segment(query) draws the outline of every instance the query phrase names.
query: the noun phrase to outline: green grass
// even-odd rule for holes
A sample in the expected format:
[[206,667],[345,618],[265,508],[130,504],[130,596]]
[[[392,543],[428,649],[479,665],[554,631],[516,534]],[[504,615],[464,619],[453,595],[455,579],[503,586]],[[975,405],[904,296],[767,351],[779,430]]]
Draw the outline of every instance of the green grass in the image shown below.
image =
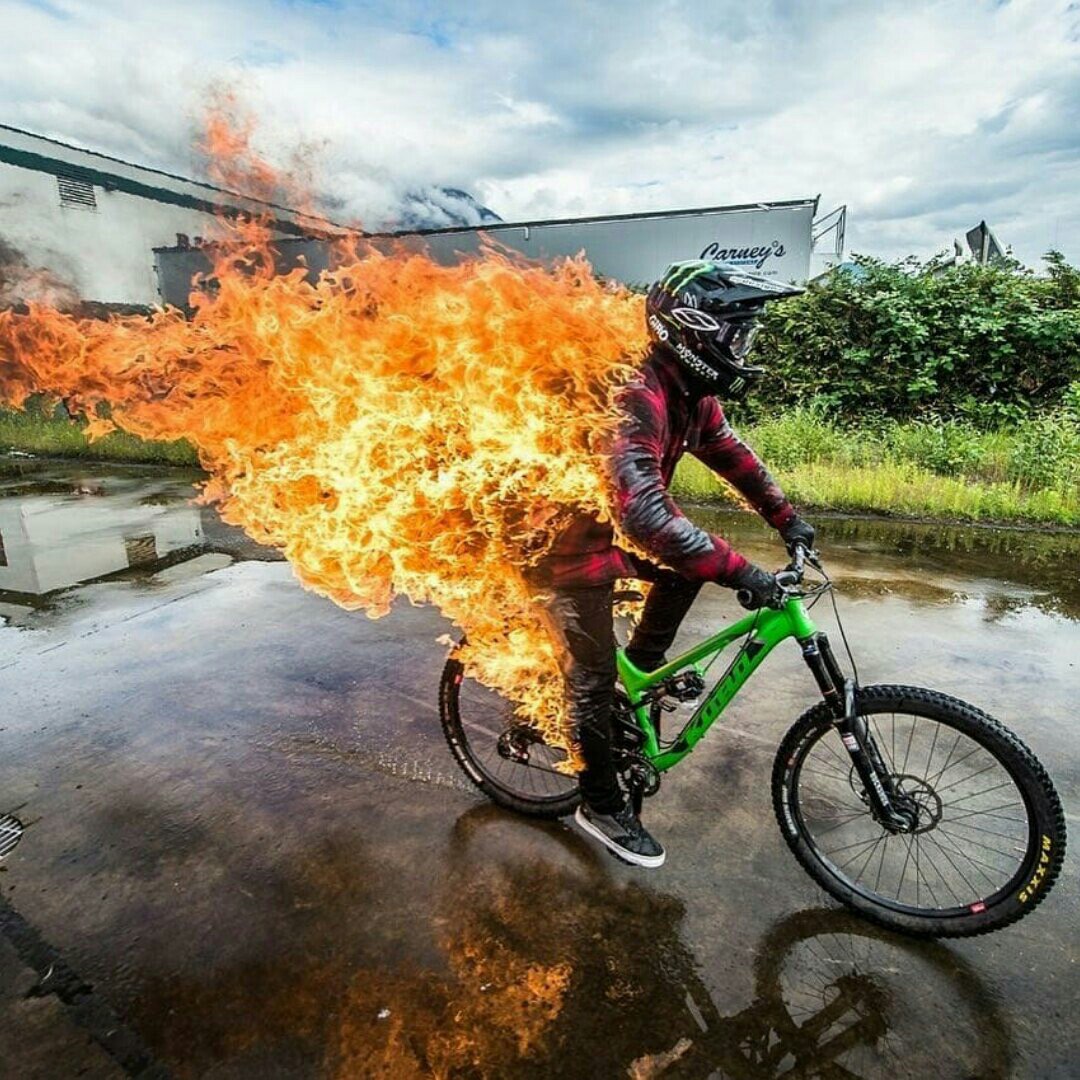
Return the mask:
[[[908,463],[887,462],[866,467],[824,462],[798,465],[775,471],[787,495],[800,507],[862,511],[951,520],[1050,523],[1073,526],[1080,525],[1080,497],[1056,490],[1026,490],[1018,483],[991,483],[941,476]],[[695,459],[687,458],[680,463],[672,488],[676,496],[698,501],[734,501],[730,490]]]
[[107,461],[134,462],[189,466],[199,464],[193,448],[186,442],[149,442],[124,432],[114,432],[91,443],[86,437],[81,425],[67,418],[47,416],[32,408],[26,412],[0,410],[0,451],[17,450],[43,456],[68,457]]
[[[844,427],[813,409],[795,409],[780,417],[767,419],[746,427],[742,434],[774,472],[789,496],[801,506],[975,521],[1034,522],[1080,526],[1080,426],[1073,415],[1063,411],[1042,414],[1010,430],[984,432],[962,422],[923,421]],[[705,501],[731,500],[731,491],[696,460],[688,458],[681,463],[672,486],[676,496]]]

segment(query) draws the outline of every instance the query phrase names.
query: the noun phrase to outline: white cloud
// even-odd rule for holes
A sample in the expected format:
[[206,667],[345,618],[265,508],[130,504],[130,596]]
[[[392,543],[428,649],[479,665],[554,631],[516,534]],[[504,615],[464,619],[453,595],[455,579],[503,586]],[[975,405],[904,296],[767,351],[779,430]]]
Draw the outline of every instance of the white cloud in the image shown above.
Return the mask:
[[189,143],[206,85],[224,80],[238,86],[262,119],[261,143],[281,161],[299,141],[318,147],[321,185],[352,215],[374,224],[394,213],[404,192],[433,183],[471,190],[509,220],[823,194],[823,208],[846,201],[851,207],[851,247],[880,255],[929,254],[984,216],[1027,262],[1054,244],[1080,262],[1080,14],[1063,0],[892,2],[747,3],[658,0],[435,3],[412,0],[371,4],[206,0],[150,4],[133,0],[0,0],[6,47],[0,78],[3,121],[183,172],[196,168]]

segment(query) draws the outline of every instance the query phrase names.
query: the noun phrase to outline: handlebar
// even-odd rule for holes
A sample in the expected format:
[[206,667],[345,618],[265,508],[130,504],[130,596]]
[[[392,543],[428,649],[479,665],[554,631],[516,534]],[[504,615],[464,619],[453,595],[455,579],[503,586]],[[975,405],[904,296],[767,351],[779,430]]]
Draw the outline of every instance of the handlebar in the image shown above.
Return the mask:
[[[793,545],[792,558],[787,568],[778,572],[775,576],[779,590],[785,594],[799,585],[802,581],[806,562],[808,561],[815,566],[819,565],[816,553],[803,544],[798,542]],[[754,603],[754,595],[749,589],[741,589],[736,592],[736,598],[739,604],[746,610],[755,610]]]

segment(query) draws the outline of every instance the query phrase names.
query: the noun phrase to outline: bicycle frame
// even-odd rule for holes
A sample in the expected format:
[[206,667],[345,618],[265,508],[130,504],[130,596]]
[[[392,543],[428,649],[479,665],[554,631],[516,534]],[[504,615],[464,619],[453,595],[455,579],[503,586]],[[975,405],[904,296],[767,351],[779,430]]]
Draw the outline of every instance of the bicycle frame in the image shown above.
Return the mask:
[[[888,828],[903,832],[911,823],[905,815],[905,796],[887,769],[866,722],[857,716],[855,682],[843,677],[825,634],[819,630],[807,613],[802,594],[792,594],[779,609],[764,608],[744,617],[652,673],[642,672],[628,661],[623,650],[617,652],[618,674],[643,737],[643,754],[660,774],[687,756],[773,649],[789,637],[798,640],[804,658],[834,716],[836,727],[878,818]],[[718,655],[725,647],[742,638],[746,640],[726,672],[706,696],[672,744],[663,748],[649,713],[656,695],[649,693],[670,678],[707,657]]]
[[[623,650],[617,652],[618,674],[644,736],[644,753],[658,771],[663,772],[677,764],[692,750],[774,648],[790,637],[799,641],[809,661],[808,649],[816,652],[815,643],[822,636],[807,613],[802,596],[791,596],[779,610],[765,608],[749,614],[653,672],[642,672],[627,659]],[[670,747],[661,748],[656,730],[649,716],[649,692],[673,676],[706,658],[715,656],[742,637],[748,639],[725,674],[705,697]],[[834,692],[835,679],[827,672],[817,680],[827,698]]]

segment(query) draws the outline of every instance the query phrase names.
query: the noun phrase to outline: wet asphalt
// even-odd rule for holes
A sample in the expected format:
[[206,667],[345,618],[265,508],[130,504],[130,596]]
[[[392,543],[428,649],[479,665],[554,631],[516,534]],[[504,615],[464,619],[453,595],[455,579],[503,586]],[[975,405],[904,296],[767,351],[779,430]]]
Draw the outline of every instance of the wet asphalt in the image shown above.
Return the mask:
[[[831,904],[788,854],[769,808],[769,770],[779,738],[816,693],[796,649],[780,649],[646,809],[647,822],[668,846],[668,865],[652,874],[619,865],[563,824],[536,824],[499,811],[482,800],[451,761],[438,726],[436,694],[449,626],[432,610],[402,605],[375,623],[301,590],[288,567],[189,503],[191,476],[176,472],[13,461],[0,462],[0,808],[26,825],[21,841],[0,863],[0,1077],[126,1076],[229,1077],[1073,1077],[1080,1074],[1078,890],[1072,855],[1055,890],[1029,919],[989,937],[945,944],[912,941],[878,930]],[[1080,801],[1080,536],[822,518],[821,541],[863,681],[933,685],[988,709],[1020,734],[1050,769],[1075,832]],[[699,511],[758,562],[779,564],[782,551],[751,516]],[[737,614],[730,593],[707,587],[683,628],[687,642]]]

